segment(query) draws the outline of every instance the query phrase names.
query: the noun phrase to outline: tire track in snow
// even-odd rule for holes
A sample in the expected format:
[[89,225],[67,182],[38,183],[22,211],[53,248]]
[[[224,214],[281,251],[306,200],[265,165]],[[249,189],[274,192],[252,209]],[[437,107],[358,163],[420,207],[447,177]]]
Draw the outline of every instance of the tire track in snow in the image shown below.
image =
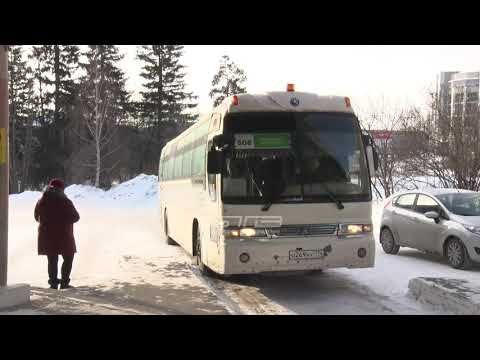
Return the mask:
[[210,278],[202,276],[196,266],[190,265],[191,271],[219,298],[233,315],[289,315],[296,314],[289,310],[262,294],[259,288],[245,284],[240,284],[233,282],[228,279],[222,279]]

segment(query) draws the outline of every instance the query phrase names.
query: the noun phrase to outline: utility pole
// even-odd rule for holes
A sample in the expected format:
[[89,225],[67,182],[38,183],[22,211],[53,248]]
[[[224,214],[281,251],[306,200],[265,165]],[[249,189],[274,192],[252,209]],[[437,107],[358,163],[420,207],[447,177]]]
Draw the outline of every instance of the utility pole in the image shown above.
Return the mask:
[[8,102],[8,45],[0,45],[0,309],[26,304],[30,301],[30,286],[27,284],[20,284],[7,286],[8,254],[8,217],[9,195],[9,170],[8,137],[9,125]]
[[9,165],[8,142],[9,121],[8,106],[8,47],[5,45],[0,45],[0,287],[5,287],[7,283],[8,253],[8,208],[9,186]]

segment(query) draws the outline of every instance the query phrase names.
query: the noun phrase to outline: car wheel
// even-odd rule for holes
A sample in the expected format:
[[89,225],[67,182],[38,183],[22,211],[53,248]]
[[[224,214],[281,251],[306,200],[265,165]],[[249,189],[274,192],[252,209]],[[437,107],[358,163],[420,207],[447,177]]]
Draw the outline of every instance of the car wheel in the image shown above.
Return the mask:
[[470,267],[471,263],[466,249],[463,243],[457,238],[452,238],[446,243],[445,253],[447,260],[452,267],[456,269],[466,269]]
[[400,246],[396,244],[392,233],[390,229],[388,228],[383,228],[380,234],[380,242],[385,253],[390,254],[396,254],[399,252]]

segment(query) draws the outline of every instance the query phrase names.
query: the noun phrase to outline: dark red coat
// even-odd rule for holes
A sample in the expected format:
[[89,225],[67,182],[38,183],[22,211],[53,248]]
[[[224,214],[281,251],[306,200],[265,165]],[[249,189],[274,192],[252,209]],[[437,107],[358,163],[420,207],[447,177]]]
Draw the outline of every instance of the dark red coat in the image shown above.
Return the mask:
[[49,187],[44,193],[41,199],[37,202],[34,213],[35,220],[40,223],[38,231],[38,255],[60,255],[71,256],[76,252],[76,248],[73,230],[73,224],[81,219],[71,200],[69,200],[63,192],[58,189]]

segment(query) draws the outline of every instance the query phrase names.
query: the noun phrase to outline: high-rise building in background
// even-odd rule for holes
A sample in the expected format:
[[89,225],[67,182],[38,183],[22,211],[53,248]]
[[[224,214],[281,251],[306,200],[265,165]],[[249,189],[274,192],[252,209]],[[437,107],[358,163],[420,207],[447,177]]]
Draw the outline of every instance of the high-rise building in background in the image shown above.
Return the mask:
[[441,72],[437,78],[437,89],[439,112],[440,116],[437,116],[438,126],[439,130],[446,130],[453,119],[461,119],[465,122],[466,118],[478,111],[480,104],[479,98],[480,86],[480,72]]

